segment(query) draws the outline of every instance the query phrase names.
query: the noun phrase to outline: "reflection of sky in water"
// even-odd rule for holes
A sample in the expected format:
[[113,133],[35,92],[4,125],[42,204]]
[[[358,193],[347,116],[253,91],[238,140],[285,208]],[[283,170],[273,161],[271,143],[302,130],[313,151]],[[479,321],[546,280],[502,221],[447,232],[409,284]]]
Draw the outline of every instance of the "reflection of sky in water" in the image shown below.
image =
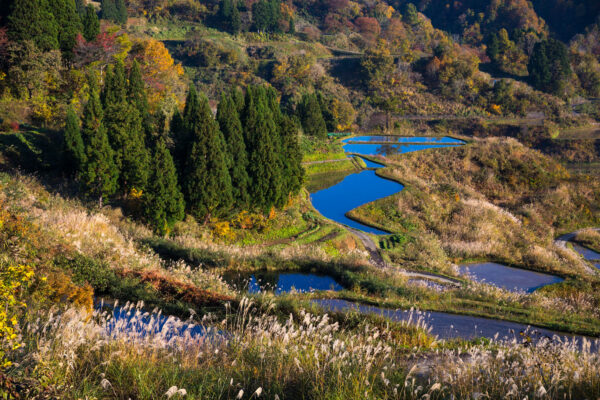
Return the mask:
[[600,253],[598,253],[588,248],[582,246],[575,243],[572,243],[573,247],[573,249],[581,255],[587,260],[592,261],[600,261]]
[[311,199],[313,205],[323,216],[356,229],[367,232],[377,234],[386,234],[386,232],[361,224],[345,216],[348,211],[375,200],[389,196],[398,192],[403,189],[403,185],[396,182],[381,178],[376,175],[374,170],[364,170],[364,171],[347,176],[343,181],[335,185],[312,194]]
[[[414,312],[411,317],[410,311],[386,309],[365,305],[356,304],[345,300],[335,299],[319,299],[311,301],[330,311],[348,311],[352,309],[364,314],[368,313],[381,315],[395,321],[406,321],[412,318],[413,324],[420,316],[431,329],[431,333],[441,339],[448,339],[457,338],[472,339],[480,337],[493,338],[498,334],[498,339],[511,339],[515,338],[520,342],[522,338],[519,333],[528,329],[527,325],[506,321],[462,315],[438,312]],[[545,337],[551,337],[555,335],[563,339],[582,339],[582,336],[558,333],[542,328],[530,328],[529,335],[533,340]],[[591,341],[591,351],[597,351],[600,341]]]
[[463,265],[459,267],[461,273],[469,275],[474,281],[486,283],[512,291],[523,291],[529,293],[543,286],[563,281],[562,278],[552,275],[510,267],[495,263],[486,263]]
[[276,287],[273,289],[273,284],[262,279],[259,274],[258,278],[254,275],[251,276],[248,286],[248,293],[258,293],[264,290],[270,291],[272,290],[277,294],[286,293],[290,292],[294,289],[299,292],[308,292],[316,290],[330,290],[339,291],[344,288],[331,277],[312,274],[294,273],[282,273],[278,275]]
[[423,150],[431,148],[455,147],[451,145],[439,144],[345,144],[343,148],[345,152],[350,153],[366,155],[378,155],[387,156]]
[[382,164],[371,161],[364,158],[361,159],[365,162],[367,168],[381,168],[385,166]]
[[461,140],[449,137],[409,137],[387,136],[359,136],[357,137],[352,137],[344,139],[342,143],[357,142],[380,142],[403,143],[422,143],[445,144],[464,144],[465,142]]

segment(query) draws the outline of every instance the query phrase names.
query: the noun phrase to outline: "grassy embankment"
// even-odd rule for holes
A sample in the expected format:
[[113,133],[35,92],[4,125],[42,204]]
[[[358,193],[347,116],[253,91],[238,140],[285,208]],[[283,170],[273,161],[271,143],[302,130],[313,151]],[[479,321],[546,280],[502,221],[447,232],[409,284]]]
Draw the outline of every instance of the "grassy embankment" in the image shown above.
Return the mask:
[[[223,281],[220,274],[228,270],[279,269],[316,270],[333,275],[350,289],[339,293],[340,297],[393,306],[456,310],[496,316],[582,332],[598,333],[598,320],[588,308],[569,309],[582,304],[570,304],[542,294],[515,295],[481,285],[442,293],[409,285],[401,275],[372,269],[352,237],[342,231],[337,237],[320,242],[332,229],[318,233],[311,227],[311,209],[305,195],[271,217],[249,216],[241,221],[256,226],[241,228],[232,223],[228,233],[215,223],[204,227],[189,219],[176,227],[170,239],[156,238],[145,227],[124,217],[119,210],[108,207],[98,210],[48,191],[37,179],[14,173],[0,174],[2,261],[5,265],[31,265],[36,272],[28,291],[19,293],[29,306],[19,314],[23,347],[8,354],[15,364],[7,370],[2,389],[34,396],[77,398],[109,397],[151,399],[185,388],[188,398],[234,398],[243,390],[242,398],[249,398],[258,388],[267,398],[295,398],[299,393],[309,398],[417,398],[425,394],[442,398],[475,392],[504,393],[506,376],[494,374],[495,379],[477,379],[505,368],[492,349],[501,346],[522,369],[540,362],[551,363],[563,380],[544,389],[554,394],[596,396],[598,359],[590,354],[578,355],[574,349],[560,344],[540,348],[498,344],[435,344],[423,329],[408,327],[373,316],[335,314],[327,317],[306,302],[311,295],[257,296],[251,312],[240,293]],[[88,318],[93,295],[144,302],[147,310],[157,306],[166,312],[187,317],[192,308],[204,325],[229,332],[228,340],[184,339],[166,343],[169,325],[142,336],[131,327],[120,327],[113,338],[105,336],[100,325],[105,317]],[[45,161],[44,154],[36,150],[35,143],[49,143],[40,132],[1,138],[12,145],[11,162],[31,156],[30,160]],[[429,379],[414,381],[413,356],[438,349]],[[546,372],[535,369],[532,373],[519,375],[516,390],[521,394],[535,394]],[[477,355],[473,363],[456,363],[455,346]],[[311,310],[312,317],[301,312],[302,308]],[[561,363],[553,363],[553,357],[560,357]],[[224,303],[233,304],[230,313]]]
[[[228,221],[214,221],[206,226],[189,219],[177,225],[168,239],[154,237],[149,231],[125,218],[119,213],[105,209],[102,213],[114,229],[125,234],[131,245],[153,255],[164,272],[190,283],[197,281],[201,289],[210,289],[208,282],[222,282],[220,276],[232,271],[284,270],[321,272],[331,275],[348,289],[334,295],[344,298],[374,304],[407,308],[414,306],[425,309],[463,313],[500,318],[545,326],[561,330],[597,334],[599,329],[596,317],[589,320],[589,307],[583,307],[577,312],[566,315],[559,310],[570,300],[545,296],[516,296],[494,289],[466,288],[439,293],[423,287],[416,287],[404,277],[392,271],[378,271],[370,265],[360,242],[342,228],[330,223],[314,212],[305,193],[290,203],[284,211],[276,213],[271,217],[243,213]],[[448,257],[441,238],[433,233],[420,230],[419,226],[396,213],[389,213],[385,217],[395,235],[383,239],[384,257],[407,268],[427,270],[451,276],[456,274],[451,267],[453,259]],[[151,304],[169,304],[170,309],[185,314],[186,305],[174,306],[170,300],[160,303],[160,287],[156,286],[157,290],[152,296],[137,293],[134,289],[108,294],[126,300],[145,300]],[[78,237],[77,228],[56,228],[54,235],[62,236],[64,231]],[[421,205],[433,204],[437,198],[422,194]],[[216,286],[216,293],[232,293],[232,288],[224,289],[220,284]],[[103,252],[93,251],[84,255],[94,259]],[[388,202],[399,194],[365,207]],[[438,154],[457,151],[453,149],[442,149]],[[498,226],[504,226],[507,221],[499,219]],[[57,210],[46,210],[46,214],[55,214]],[[334,151],[320,153],[329,157]],[[91,238],[96,235],[92,224]],[[47,193],[42,192],[41,197],[51,196]],[[25,152],[32,146],[23,146]],[[328,148],[336,150],[335,144]],[[138,272],[135,279],[141,279]]]

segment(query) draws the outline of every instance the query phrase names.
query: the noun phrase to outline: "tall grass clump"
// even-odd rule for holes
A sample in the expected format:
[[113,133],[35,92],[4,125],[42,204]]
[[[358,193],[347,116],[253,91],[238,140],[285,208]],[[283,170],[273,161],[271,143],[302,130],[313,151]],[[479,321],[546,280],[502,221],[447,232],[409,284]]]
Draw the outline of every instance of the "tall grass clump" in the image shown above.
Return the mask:
[[[309,399],[365,398],[370,399],[475,398],[596,398],[600,393],[600,358],[590,342],[578,343],[556,339],[526,340],[498,341],[475,345],[465,343],[451,350],[442,342],[430,342],[428,347],[409,349],[397,339],[396,330],[363,322],[346,329],[326,314],[315,314],[303,311],[294,316],[279,318],[271,314],[269,306],[258,307],[244,298],[237,309],[220,321],[209,315],[188,321],[144,311],[141,304],[94,311],[92,315],[75,308],[30,316],[23,326],[22,338],[25,346],[9,354],[15,362],[7,373],[26,396],[76,398],[156,399],[176,396],[194,399],[304,398]],[[427,330],[422,324],[417,328],[404,325],[418,336]]]

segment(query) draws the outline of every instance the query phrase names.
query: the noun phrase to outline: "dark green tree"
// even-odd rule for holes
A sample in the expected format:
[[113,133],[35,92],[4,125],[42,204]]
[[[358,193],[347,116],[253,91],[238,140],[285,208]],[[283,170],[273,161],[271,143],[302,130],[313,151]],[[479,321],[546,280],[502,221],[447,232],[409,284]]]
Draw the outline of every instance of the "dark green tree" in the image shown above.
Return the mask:
[[404,8],[403,16],[403,20],[407,23],[411,25],[416,25],[419,21],[418,16],[418,12],[414,4],[412,3],[407,3]]
[[260,0],[252,5],[252,17],[255,29],[260,32],[275,32],[279,31],[279,25],[278,23],[281,16],[280,5],[280,0]]
[[117,18],[118,18],[116,22],[123,25],[127,22],[128,15],[127,10],[127,8],[125,4],[125,0],[115,0],[115,2],[117,13]]
[[112,64],[107,67],[106,72],[104,86],[101,97],[103,105],[105,108],[110,104],[119,104],[125,102],[127,98],[127,84],[124,65],[122,61],[118,61],[114,64]]
[[86,0],[75,0],[76,11],[82,20],[86,13]]
[[255,207],[267,212],[274,206],[280,205],[283,195],[281,156],[277,151],[280,146],[280,140],[278,130],[269,107],[266,90],[262,86],[254,87],[247,87],[243,117],[244,136],[248,155],[248,174],[251,182],[249,191],[251,204]]
[[90,42],[96,39],[100,32],[100,25],[98,17],[95,8],[90,3],[85,9],[84,14],[82,18],[83,31],[83,35],[86,41]]
[[90,139],[98,129],[103,119],[103,112],[102,105],[100,100],[98,84],[96,77],[92,71],[88,75],[88,102],[87,102],[83,112],[81,132],[84,144],[88,143]]
[[315,94],[305,94],[299,106],[299,116],[305,134],[320,138],[327,138],[327,130],[322,111],[317,98]]
[[531,83],[536,88],[540,90],[555,94],[562,94],[571,71],[567,49],[563,43],[553,38],[539,42],[535,46],[529,61],[528,68]]
[[[223,215],[230,210],[233,202],[231,183],[226,160],[226,150],[223,146],[223,141],[218,124],[213,117],[206,97],[202,95],[198,100],[199,106],[197,112],[189,117],[185,125],[190,134],[189,151],[185,161],[185,168],[182,183],[182,187],[187,207],[191,215],[198,219],[206,221],[212,216]],[[186,117],[184,112],[184,122]]]
[[177,180],[177,175],[172,157],[166,146],[164,138],[158,136],[155,146],[151,163],[150,179],[146,190],[143,194],[144,214],[146,220],[158,234],[166,234],[172,225],[184,217],[185,204]]
[[231,96],[222,96],[221,101],[218,106],[217,113],[217,120],[226,143],[229,155],[229,172],[231,180],[234,203],[236,207],[242,208],[248,205],[248,192],[249,178],[247,172],[248,163],[241,122],[236,107],[234,100]]
[[241,25],[241,19],[238,7],[237,0],[222,0],[220,4],[218,15],[219,22],[222,28],[227,31],[233,34],[239,33]]
[[123,0],[101,0],[101,11],[100,18],[111,21],[118,24],[122,24],[126,23],[127,19],[127,12],[126,7]]
[[290,194],[297,194],[302,187],[304,179],[304,170],[301,164],[302,160],[302,153],[299,145],[298,136],[298,128],[292,119],[288,116],[283,116],[280,126],[280,133],[282,145],[282,157],[284,184],[284,188],[283,192],[286,196]]
[[81,135],[80,122],[79,118],[73,109],[70,107],[67,113],[64,134],[64,166],[66,171],[73,175],[77,175],[85,161],[86,160],[84,143]]
[[192,138],[191,131],[189,127],[191,122],[200,112],[200,103],[197,92],[194,85],[191,85],[187,96],[183,115],[176,110],[171,121],[171,136],[173,141],[172,154],[176,167],[180,177],[180,183],[183,184],[183,175],[186,163],[186,159],[189,151]]
[[242,113],[244,109],[244,104],[245,98],[243,90],[239,87],[234,87],[231,92],[231,96],[236,106],[236,107],[238,114]]
[[59,47],[63,54],[69,59],[72,55],[72,51],[76,43],[76,36],[82,31],[82,27],[80,19],[77,13],[76,6],[74,0],[48,0],[49,7],[54,16],[58,28],[58,37]]
[[47,51],[59,48],[59,43],[58,36],[59,28],[54,17],[47,0],[14,0],[12,9],[8,18],[8,22],[7,26],[9,39],[16,42],[21,42],[27,40],[33,41],[40,50]]
[[119,186],[125,196],[134,188],[138,190],[144,190],[148,177],[149,154],[146,148],[145,133],[142,124],[142,118],[135,103],[127,101],[127,84],[123,62],[119,61],[113,66],[109,66],[106,73],[105,84],[102,97],[104,106],[104,123],[107,129],[111,146],[115,152],[115,162],[120,172]]
[[144,81],[142,75],[140,66],[136,59],[134,60],[129,75],[127,93],[128,101],[136,107],[142,119],[142,124],[147,137],[150,136],[154,128],[155,122],[151,115]]
[[117,182],[119,171],[114,161],[114,152],[110,146],[107,133],[102,121],[103,114],[99,94],[98,86],[94,74],[89,74],[89,99],[84,110],[82,125],[83,140],[85,148],[85,161],[81,169],[80,177],[82,182],[87,190],[88,195],[98,198],[100,207],[102,207],[103,199],[115,193],[117,186]]

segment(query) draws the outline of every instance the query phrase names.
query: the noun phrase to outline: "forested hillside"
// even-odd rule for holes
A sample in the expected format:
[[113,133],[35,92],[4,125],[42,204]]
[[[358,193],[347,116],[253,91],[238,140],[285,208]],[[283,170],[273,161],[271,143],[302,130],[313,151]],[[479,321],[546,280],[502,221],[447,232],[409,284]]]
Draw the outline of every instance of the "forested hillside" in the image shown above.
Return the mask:
[[[333,399],[600,398],[600,341],[590,341],[600,335],[600,73],[600,5],[599,1],[532,0],[1,0],[0,5],[0,399]],[[470,272],[491,271],[490,279]]]

